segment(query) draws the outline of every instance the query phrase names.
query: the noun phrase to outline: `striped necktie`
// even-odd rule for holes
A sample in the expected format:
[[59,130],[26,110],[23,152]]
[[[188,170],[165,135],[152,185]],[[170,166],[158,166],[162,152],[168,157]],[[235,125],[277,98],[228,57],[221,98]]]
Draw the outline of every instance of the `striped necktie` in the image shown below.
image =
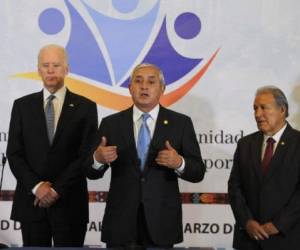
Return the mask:
[[54,135],[55,127],[55,116],[54,109],[53,100],[55,97],[55,95],[51,95],[46,99],[48,100],[45,109],[45,113],[46,121],[48,136],[50,144],[52,144]]

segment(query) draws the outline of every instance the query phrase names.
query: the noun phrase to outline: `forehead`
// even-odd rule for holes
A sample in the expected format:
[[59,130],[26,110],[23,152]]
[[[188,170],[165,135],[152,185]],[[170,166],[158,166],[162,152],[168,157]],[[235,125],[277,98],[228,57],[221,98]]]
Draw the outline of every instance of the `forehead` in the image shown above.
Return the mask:
[[133,76],[134,78],[139,77],[144,77],[159,78],[159,73],[158,69],[155,68],[150,66],[145,66],[147,67],[142,67],[138,69],[135,71]]
[[57,48],[46,48],[40,52],[39,61],[45,62],[46,61],[50,61],[48,62],[55,61],[53,62],[62,61],[64,60],[64,55],[63,51]]
[[273,95],[274,94],[268,93],[260,93],[262,94],[258,94],[255,98],[254,104],[258,105],[261,104],[271,104],[275,103],[275,99]]

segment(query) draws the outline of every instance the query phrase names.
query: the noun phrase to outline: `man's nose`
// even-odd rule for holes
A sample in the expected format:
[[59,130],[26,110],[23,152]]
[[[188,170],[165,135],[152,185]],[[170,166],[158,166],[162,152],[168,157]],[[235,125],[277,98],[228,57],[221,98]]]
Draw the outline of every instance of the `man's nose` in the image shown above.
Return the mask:
[[142,82],[141,87],[143,89],[147,89],[148,88],[148,84],[146,82]]
[[53,66],[49,66],[48,69],[48,73],[53,73],[54,71],[54,67]]
[[258,107],[255,111],[255,117],[257,117],[257,118],[261,116],[262,114],[262,110],[259,108]]

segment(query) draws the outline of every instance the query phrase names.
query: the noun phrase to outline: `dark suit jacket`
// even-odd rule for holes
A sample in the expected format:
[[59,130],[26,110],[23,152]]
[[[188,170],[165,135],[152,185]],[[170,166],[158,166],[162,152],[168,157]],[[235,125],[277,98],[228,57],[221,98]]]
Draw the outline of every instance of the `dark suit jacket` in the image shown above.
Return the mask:
[[[230,202],[236,221],[233,244],[235,248],[245,250],[257,249],[259,243],[264,250],[292,250],[299,249],[300,245],[300,133],[294,129],[288,124],[279,142],[271,161],[269,170],[265,178],[262,173],[261,152],[263,139],[263,135],[260,131],[240,139],[235,154],[233,167],[228,184],[228,189]],[[245,230],[245,224],[251,217],[260,223],[271,222],[280,230],[280,234],[271,237],[258,243],[249,237]]]
[[[43,92],[34,93],[16,100],[13,106],[10,125],[7,149],[7,154],[11,170],[17,180],[17,184],[14,196],[11,218],[18,221],[25,222],[37,221],[48,216],[52,223],[88,223],[88,199],[87,184],[83,168],[82,159],[86,159],[86,153],[90,151],[91,143],[97,131],[97,113],[96,104],[81,96],[74,94],[67,90],[63,106],[52,146],[49,143],[43,106]],[[33,187],[41,181],[49,181],[53,183],[53,187],[60,196],[59,200],[48,209],[34,207],[33,204],[35,197],[32,193]]]
[[[100,125],[98,138],[106,135],[109,145],[117,145],[118,158],[111,165],[111,182],[103,222],[102,237],[102,241],[112,244],[123,244],[132,241],[135,234],[135,229],[138,206],[142,203],[144,205],[145,215],[149,232],[154,243],[162,245],[167,245],[177,243],[183,241],[181,198],[178,185],[178,176],[173,170],[159,165],[154,161],[159,151],[165,148],[165,141],[168,140],[171,144],[185,159],[185,171],[180,177],[185,180],[193,182],[198,182],[203,179],[205,171],[205,167],[202,161],[199,147],[190,117],[160,107],[160,109],[149,151],[147,162],[143,173],[139,167],[140,162],[138,158],[134,136],[133,112],[132,108],[107,117],[103,119]],[[98,177],[102,177],[108,166],[107,166],[98,173]],[[97,174],[92,175],[92,169],[89,176],[95,178]]]

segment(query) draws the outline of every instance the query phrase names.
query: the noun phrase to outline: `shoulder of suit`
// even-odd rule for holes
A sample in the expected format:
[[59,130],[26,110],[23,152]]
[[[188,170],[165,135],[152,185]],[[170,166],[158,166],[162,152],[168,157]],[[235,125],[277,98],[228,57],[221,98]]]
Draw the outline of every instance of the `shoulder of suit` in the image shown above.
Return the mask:
[[160,112],[159,110],[160,113],[171,117],[175,117],[177,119],[188,119],[190,120],[191,118],[189,116],[179,112],[169,109],[166,108],[162,106],[160,108]]
[[294,128],[288,123],[288,125],[285,131],[284,132],[283,136],[291,137],[294,138],[298,138],[296,139],[300,140],[300,131]]
[[251,133],[239,139],[238,143],[247,143],[251,141],[255,140],[259,137],[263,135],[262,134],[260,131],[256,131],[256,132]]
[[114,120],[124,119],[126,117],[130,117],[130,116],[132,113],[132,109],[130,106],[130,108],[114,113],[107,116],[101,119],[103,120],[116,121]]
[[15,102],[16,103],[24,104],[42,96],[42,92],[40,91],[41,92],[37,92],[26,95],[16,99]]
[[73,98],[75,98],[78,102],[85,103],[96,104],[95,102],[81,95],[75,93],[69,90],[66,91],[68,91],[70,96]]

